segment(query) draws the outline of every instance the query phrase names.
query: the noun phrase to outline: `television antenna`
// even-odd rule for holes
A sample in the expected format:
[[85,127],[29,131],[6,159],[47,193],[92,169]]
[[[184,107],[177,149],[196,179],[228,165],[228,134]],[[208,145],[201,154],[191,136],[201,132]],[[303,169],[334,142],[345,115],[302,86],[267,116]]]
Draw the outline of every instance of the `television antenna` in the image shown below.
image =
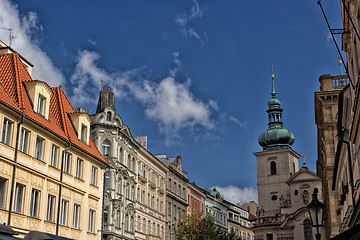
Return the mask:
[[10,31],[9,32],[9,47],[10,47],[12,43],[12,39],[13,40],[17,37],[12,34],[13,29],[11,28],[0,28],[2,30]]

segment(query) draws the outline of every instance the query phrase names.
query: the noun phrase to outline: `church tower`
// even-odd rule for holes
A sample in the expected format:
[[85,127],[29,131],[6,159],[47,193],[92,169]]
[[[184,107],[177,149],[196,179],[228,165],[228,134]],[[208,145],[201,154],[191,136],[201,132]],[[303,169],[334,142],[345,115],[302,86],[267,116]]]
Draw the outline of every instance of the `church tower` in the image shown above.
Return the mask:
[[295,139],[293,134],[288,130],[283,127],[281,102],[276,98],[276,93],[274,83],[274,75],[272,71],[272,85],[271,98],[268,102],[268,129],[259,136],[258,141],[263,150],[254,154],[257,160],[257,175],[258,201],[257,220],[253,229],[255,236],[255,240],[275,240],[304,239],[308,240],[315,239],[312,230],[311,224],[306,206],[309,202],[310,195],[316,189],[321,192],[322,191],[320,178],[313,172],[308,169],[305,162],[299,171],[299,162],[300,155],[294,151],[291,147]]

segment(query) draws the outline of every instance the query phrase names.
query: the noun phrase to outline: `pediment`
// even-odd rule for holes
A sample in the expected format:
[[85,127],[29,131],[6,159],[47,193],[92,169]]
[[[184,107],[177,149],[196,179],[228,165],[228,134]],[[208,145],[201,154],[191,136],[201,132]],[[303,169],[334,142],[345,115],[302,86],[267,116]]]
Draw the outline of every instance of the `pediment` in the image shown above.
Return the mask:
[[317,181],[321,181],[320,177],[316,175],[317,174],[313,172],[306,167],[302,167],[302,168],[287,180],[286,183],[290,185],[292,183],[304,182]]

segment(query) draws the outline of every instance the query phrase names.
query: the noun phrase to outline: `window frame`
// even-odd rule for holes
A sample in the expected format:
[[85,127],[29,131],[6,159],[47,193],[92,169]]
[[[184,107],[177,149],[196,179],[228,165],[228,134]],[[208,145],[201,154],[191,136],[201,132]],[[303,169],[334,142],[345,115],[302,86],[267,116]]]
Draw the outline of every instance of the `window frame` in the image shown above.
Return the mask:
[[60,220],[60,225],[63,226],[67,226],[68,218],[68,209],[69,201],[68,201],[64,199],[63,198],[61,203]]
[[11,146],[12,135],[13,127],[14,122],[6,118],[4,118],[3,125],[2,133],[2,137],[1,142],[9,146]]
[[[23,213],[24,202],[25,192],[26,188],[25,185],[18,183],[16,183],[15,192],[14,204],[14,208],[13,211],[17,213]],[[21,194],[21,196],[18,195]],[[21,193],[20,191],[21,189]]]
[[91,185],[96,186],[97,186],[97,174],[98,170],[96,166],[95,168],[94,164],[92,167],[91,180]]
[[56,198],[55,196],[49,194],[48,197],[47,208],[46,221],[53,222],[54,222],[54,216],[55,216],[54,214]]
[[35,158],[41,161],[43,161],[44,150],[45,140],[45,139],[41,137],[38,134],[36,138],[35,153]]
[[71,168],[72,154],[68,152],[65,152],[64,161],[63,172],[68,174],[71,175]]
[[34,188],[33,188],[31,192],[30,212],[30,216],[33,217],[38,218],[39,214],[39,206],[41,195],[40,191]]
[[79,229],[80,217],[81,207],[82,206],[78,204],[74,204],[73,219],[73,228],[75,229]]
[[53,144],[52,145],[52,151],[51,156],[50,165],[55,168],[58,168],[58,164],[59,152],[60,148],[57,145]]
[[25,128],[22,128],[21,131],[20,141],[19,148],[20,151],[26,154],[28,154],[29,147],[30,135],[31,134],[30,131]]
[[76,178],[81,179],[82,181],[83,177],[83,168],[84,162],[81,158],[77,158],[76,173]]
[[46,101],[46,97],[42,96],[44,95],[39,94],[38,98],[37,113],[41,115],[41,116],[45,116]]
[[95,223],[95,210],[91,209],[89,211],[89,215],[88,230],[89,233],[94,233]]
[[5,209],[6,201],[7,192],[8,182],[9,180],[5,178],[0,177],[0,209]]

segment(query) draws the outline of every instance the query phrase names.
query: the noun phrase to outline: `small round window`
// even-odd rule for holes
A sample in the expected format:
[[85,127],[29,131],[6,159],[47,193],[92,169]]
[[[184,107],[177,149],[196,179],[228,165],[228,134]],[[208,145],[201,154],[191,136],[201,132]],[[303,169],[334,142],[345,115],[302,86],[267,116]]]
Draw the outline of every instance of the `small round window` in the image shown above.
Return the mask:
[[271,199],[274,201],[278,200],[277,199],[277,195],[272,195]]

